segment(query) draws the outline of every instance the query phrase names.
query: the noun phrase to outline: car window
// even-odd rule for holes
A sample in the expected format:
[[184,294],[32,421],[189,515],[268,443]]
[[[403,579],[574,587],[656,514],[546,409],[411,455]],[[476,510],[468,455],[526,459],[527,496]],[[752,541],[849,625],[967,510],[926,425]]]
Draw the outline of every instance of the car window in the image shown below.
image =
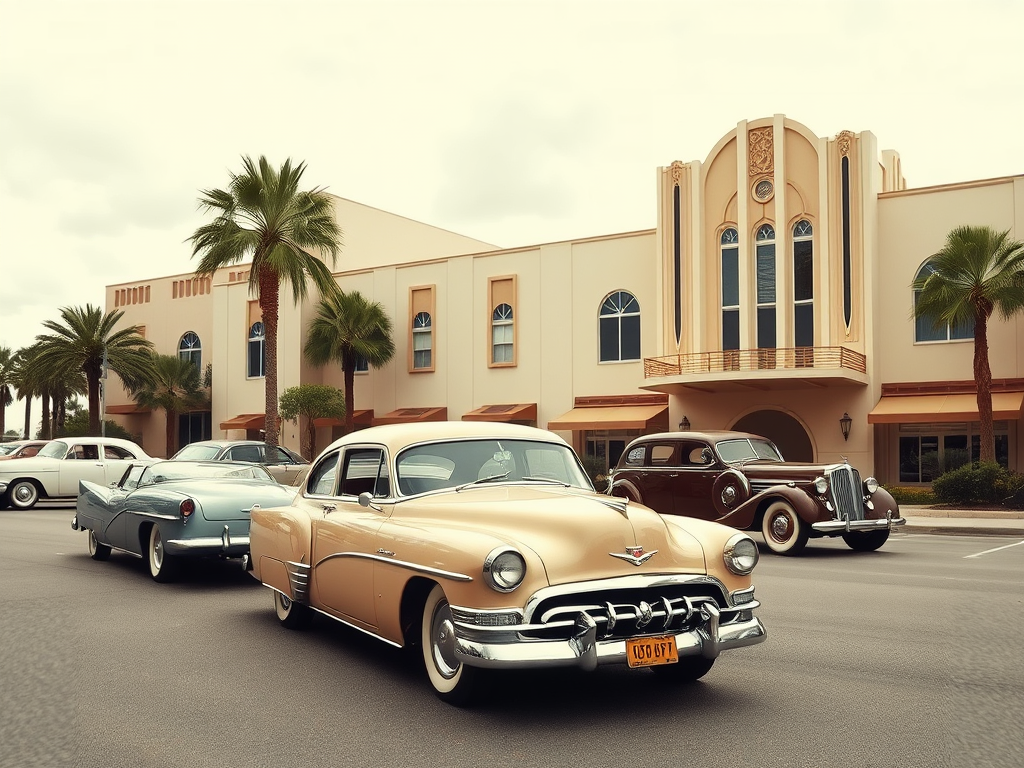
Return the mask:
[[270,464],[291,464],[296,463],[290,454],[279,447],[273,446],[267,446],[265,454],[265,463]]
[[364,492],[370,492],[377,497],[379,490],[384,490],[384,496],[388,495],[388,487],[384,450],[379,448],[356,448],[345,451],[344,464],[340,485],[340,495],[347,496],[357,496]]
[[643,466],[646,453],[646,446],[641,445],[630,449],[625,458],[625,465],[635,467]]
[[99,457],[98,446],[94,444],[75,444],[71,452],[67,458],[81,460],[98,460]]
[[137,458],[131,452],[120,446],[112,445],[104,445],[104,455],[106,459],[123,460],[129,460]]
[[57,440],[48,443],[40,450],[38,455],[42,457],[63,459],[69,451],[69,445],[65,442]]
[[261,462],[261,453],[258,445],[243,445],[231,448],[227,456],[230,460],[258,463]]
[[142,475],[146,468],[144,465],[131,465],[123,476],[120,482],[120,487],[124,490],[128,491],[133,490],[138,487]]
[[306,484],[306,492],[310,494],[331,496],[335,495],[337,475],[337,465],[340,452],[335,450],[321,458],[308,474]]
[[676,459],[677,451],[677,446],[672,443],[658,443],[650,446],[651,466],[660,466],[664,467],[669,466],[678,466],[680,462]]
[[175,460],[210,460],[215,459],[220,451],[220,446],[210,445],[191,444],[183,447],[172,457]]

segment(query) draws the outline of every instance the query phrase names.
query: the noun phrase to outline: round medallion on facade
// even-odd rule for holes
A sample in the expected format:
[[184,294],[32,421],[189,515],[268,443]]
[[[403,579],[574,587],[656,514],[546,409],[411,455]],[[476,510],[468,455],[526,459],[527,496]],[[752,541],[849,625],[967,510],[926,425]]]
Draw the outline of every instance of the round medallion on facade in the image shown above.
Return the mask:
[[752,188],[752,196],[761,203],[765,203],[772,199],[774,195],[774,186],[771,180],[767,179],[762,179],[755,182]]

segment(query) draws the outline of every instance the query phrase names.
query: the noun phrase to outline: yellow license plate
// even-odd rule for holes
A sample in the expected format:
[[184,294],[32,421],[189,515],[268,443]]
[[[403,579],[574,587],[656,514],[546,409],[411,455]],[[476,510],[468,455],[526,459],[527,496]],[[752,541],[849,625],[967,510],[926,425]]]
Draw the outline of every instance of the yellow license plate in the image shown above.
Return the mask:
[[643,667],[656,665],[678,663],[678,657],[676,643],[673,635],[658,637],[646,637],[630,639],[626,641],[627,660],[630,667]]

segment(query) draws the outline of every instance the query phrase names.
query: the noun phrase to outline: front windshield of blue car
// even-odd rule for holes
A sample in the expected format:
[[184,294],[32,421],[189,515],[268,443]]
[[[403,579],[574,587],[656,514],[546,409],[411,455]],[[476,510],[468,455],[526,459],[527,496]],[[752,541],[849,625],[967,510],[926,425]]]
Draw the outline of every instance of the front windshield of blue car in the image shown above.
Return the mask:
[[55,440],[48,443],[38,452],[38,456],[43,457],[61,459],[67,454],[69,447],[66,442]]
[[168,460],[148,466],[139,480],[139,486],[174,481],[197,479],[228,478],[237,479],[252,479],[275,482],[274,478],[262,467],[257,465],[238,464],[223,462],[195,462],[175,460]]
[[756,460],[764,460],[782,462],[783,457],[774,444],[763,438],[743,438],[722,441],[717,443],[716,447],[720,457],[726,463],[730,464]]
[[398,489],[402,496],[481,483],[503,482],[542,483],[594,490],[571,447],[563,444],[529,440],[463,439],[416,445],[398,454],[396,464]]

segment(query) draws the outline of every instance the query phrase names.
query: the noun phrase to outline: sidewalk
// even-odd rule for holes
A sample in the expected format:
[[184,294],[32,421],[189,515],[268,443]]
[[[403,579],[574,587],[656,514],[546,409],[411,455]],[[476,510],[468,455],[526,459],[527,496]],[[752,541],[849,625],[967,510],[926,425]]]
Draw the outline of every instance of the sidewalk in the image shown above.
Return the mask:
[[952,509],[927,506],[901,505],[900,512],[907,520],[907,524],[898,529],[909,533],[933,533],[963,535],[999,535],[1024,537],[1024,510],[994,509]]

